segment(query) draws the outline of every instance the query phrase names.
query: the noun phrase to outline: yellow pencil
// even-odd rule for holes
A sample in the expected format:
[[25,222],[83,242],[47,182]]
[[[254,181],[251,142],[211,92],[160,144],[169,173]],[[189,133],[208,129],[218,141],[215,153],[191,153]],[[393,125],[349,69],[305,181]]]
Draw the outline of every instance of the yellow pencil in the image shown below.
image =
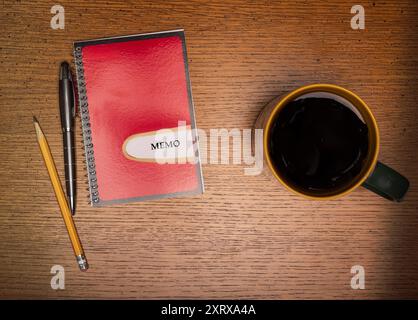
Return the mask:
[[80,270],[84,271],[88,269],[88,264],[79,238],[71,213],[69,206],[62,187],[54,161],[48,144],[46,138],[41,129],[37,119],[33,117],[34,126],[36,131],[37,139],[47,170],[61,211],[71,242],[74,251]]

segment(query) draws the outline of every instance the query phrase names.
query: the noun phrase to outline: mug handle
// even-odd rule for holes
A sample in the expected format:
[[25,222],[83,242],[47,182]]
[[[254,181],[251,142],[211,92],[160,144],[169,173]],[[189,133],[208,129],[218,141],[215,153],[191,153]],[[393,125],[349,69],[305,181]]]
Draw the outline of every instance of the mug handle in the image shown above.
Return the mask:
[[400,202],[403,198],[407,191],[409,187],[409,183],[408,179],[391,168],[382,163],[378,161],[372,173],[363,184],[363,188],[364,187],[387,199],[394,201]]

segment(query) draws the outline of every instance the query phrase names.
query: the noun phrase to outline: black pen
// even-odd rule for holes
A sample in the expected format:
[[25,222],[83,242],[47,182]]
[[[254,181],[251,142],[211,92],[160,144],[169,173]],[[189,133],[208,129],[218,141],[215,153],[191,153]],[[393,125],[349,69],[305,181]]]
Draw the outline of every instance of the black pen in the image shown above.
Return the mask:
[[68,202],[71,212],[74,216],[75,212],[76,192],[76,174],[75,155],[74,132],[75,105],[73,81],[69,65],[67,62],[62,62],[60,67],[59,80],[59,101],[61,121],[63,136],[64,159],[66,190]]

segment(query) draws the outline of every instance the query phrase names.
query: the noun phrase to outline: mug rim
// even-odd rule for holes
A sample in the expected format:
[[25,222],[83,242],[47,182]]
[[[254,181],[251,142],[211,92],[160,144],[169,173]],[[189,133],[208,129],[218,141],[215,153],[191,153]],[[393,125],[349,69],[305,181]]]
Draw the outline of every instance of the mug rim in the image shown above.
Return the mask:
[[[348,194],[363,184],[365,180],[369,177],[377,163],[380,145],[380,137],[377,122],[368,105],[357,95],[351,91],[337,85],[320,83],[318,84],[306,85],[298,88],[288,93],[280,99],[273,108],[268,117],[265,127],[263,137],[263,145],[265,157],[268,166],[277,180],[289,190],[308,199],[315,200],[330,200],[342,197]],[[268,147],[269,135],[273,120],[281,109],[289,102],[302,95],[314,92],[328,92],[349,100],[354,106],[363,116],[366,115],[369,119],[364,119],[367,125],[371,124],[371,126],[374,132],[374,143],[368,144],[374,146],[374,150],[372,150],[371,161],[360,177],[356,183],[340,192],[330,195],[311,195],[295,189],[283,178],[273,164]]]

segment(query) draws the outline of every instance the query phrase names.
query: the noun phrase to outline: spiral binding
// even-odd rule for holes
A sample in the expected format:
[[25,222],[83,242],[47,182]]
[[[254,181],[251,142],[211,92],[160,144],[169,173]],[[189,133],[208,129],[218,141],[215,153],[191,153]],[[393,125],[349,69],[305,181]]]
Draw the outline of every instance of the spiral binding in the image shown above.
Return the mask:
[[74,51],[74,57],[76,69],[77,86],[78,90],[79,107],[83,140],[84,144],[84,150],[86,162],[87,174],[91,203],[93,206],[98,204],[100,201],[98,190],[94,153],[92,139],[87,97],[86,86],[82,57],[82,47],[76,47]]

